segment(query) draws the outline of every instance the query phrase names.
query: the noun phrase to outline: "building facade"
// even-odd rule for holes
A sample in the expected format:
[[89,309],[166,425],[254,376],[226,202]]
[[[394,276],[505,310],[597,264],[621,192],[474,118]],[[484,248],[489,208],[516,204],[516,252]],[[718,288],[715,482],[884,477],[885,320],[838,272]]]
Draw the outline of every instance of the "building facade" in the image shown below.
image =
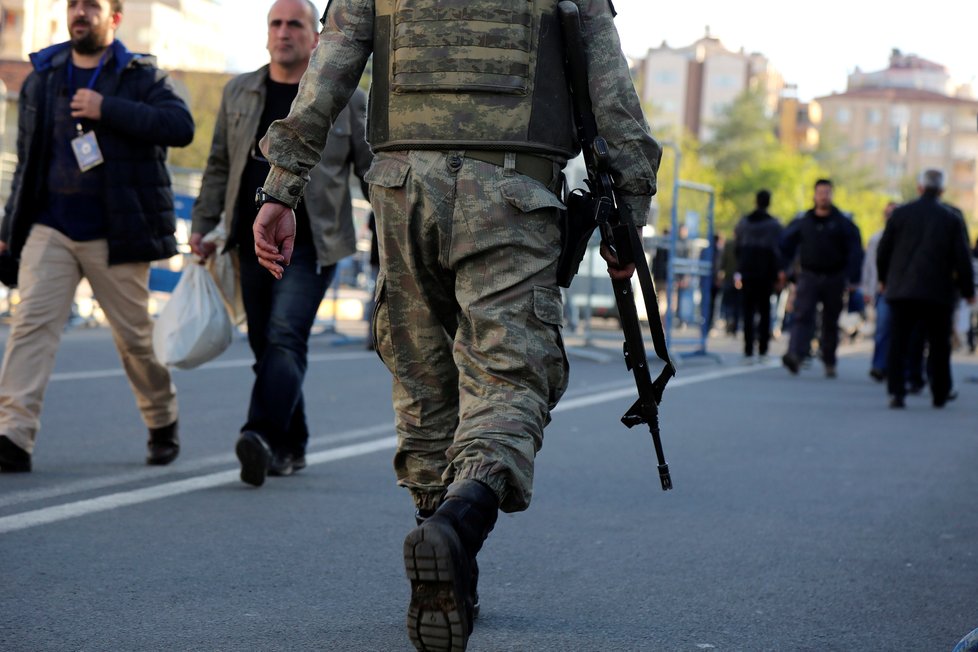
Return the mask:
[[815,99],[821,108],[823,133],[828,130],[843,143],[854,162],[872,170],[890,194],[898,196],[924,168],[938,168],[945,172],[947,180],[946,198],[957,205],[973,220],[978,218],[978,131],[976,127],[978,100],[969,96],[968,88],[955,88],[947,70],[938,64],[893,50],[888,69],[867,74],[857,70],[849,75],[847,91]]
[[784,85],[783,78],[763,55],[729,50],[715,37],[711,36],[707,27],[706,35],[689,46],[674,49],[664,42],[660,47],[650,49],[645,58],[639,61],[637,67],[640,96],[658,132],[684,129],[702,141],[708,141],[712,135],[712,126],[735,99],[748,89],[762,89],[769,116],[777,110],[779,98]]
[[[154,54],[161,68],[211,72],[220,72],[226,69],[227,51],[222,22],[222,9],[219,0],[124,0],[124,16],[117,35],[132,51]],[[65,0],[0,0],[0,60],[25,61],[30,53],[68,38]]]

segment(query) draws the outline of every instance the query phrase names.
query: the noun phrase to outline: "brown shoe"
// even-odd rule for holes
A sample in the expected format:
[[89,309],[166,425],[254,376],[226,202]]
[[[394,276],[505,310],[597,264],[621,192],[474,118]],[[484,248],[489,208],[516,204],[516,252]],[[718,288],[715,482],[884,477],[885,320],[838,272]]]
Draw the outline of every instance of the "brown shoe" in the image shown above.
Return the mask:
[[146,460],[147,465],[166,465],[172,462],[179,454],[178,422],[174,421],[171,425],[149,429],[149,438],[147,446],[148,452]]

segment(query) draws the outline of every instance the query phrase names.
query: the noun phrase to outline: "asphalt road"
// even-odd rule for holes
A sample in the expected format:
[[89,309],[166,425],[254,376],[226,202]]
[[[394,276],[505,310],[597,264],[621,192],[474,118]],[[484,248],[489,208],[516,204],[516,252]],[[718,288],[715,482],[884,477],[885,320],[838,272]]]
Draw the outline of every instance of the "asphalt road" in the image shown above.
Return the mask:
[[[887,410],[884,389],[867,379],[868,354],[857,348],[841,359],[838,380],[826,380],[815,367],[794,378],[778,366],[744,366],[732,352],[720,364],[704,359],[687,361],[666,393],[661,422],[675,490],[660,491],[649,435],[617,423],[635,395],[613,350],[608,363],[575,357],[570,390],[558,409],[538,460],[533,506],[526,513],[502,516],[480,557],[482,614],[468,648],[472,651],[894,650],[949,651],[978,622],[978,385],[964,380],[978,374],[974,356],[954,361],[960,400],[936,411],[925,397],[911,397],[907,411]],[[0,475],[0,650],[411,651],[403,623],[409,589],[400,560],[402,539],[414,522],[410,497],[394,485],[391,463],[393,436],[388,374],[373,354],[315,337],[306,388],[314,439],[307,470],[289,478],[272,478],[258,490],[240,483],[232,448],[247,405],[251,376],[247,345],[239,340],[214,365],[175,374],[181,405],[182,456],[162,470],[143,466],[145,433],[106,330],[69,331],[48,390],[32,475]]]

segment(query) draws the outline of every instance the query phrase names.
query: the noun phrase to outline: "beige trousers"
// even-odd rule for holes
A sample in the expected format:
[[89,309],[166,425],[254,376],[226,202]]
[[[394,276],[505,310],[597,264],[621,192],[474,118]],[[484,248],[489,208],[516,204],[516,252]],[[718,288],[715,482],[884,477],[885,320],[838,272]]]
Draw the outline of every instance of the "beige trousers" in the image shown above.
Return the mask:
[[132,263],[109,266],[107,240],[75,242],[56,230],[42,225],[34,225],[22,252],[19,276],[20,303],[16,306],[0,373],[0,433],[29,453],[33,451],[45,389],[53,369],[55,357],[78,284],[85,276],[108,320],[116,346],[145,424],[148,428],[165,427],[177,419],[176,393],[168,371],[155,357],[152,347],[152,320],[148,313],[148,263]]

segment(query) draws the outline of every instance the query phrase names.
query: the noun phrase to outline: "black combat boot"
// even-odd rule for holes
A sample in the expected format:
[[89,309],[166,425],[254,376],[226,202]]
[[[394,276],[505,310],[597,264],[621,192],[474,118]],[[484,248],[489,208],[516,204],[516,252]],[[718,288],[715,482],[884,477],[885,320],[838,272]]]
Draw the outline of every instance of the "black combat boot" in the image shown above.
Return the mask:
[[[480,611],[480,603],[477,588],[479,574],[479,570],[476,558],[474,557],[470,559],[471,567],[471,580],[470,584],[473,609],[472,616],[474,620],[478,618]],[[427,510],[417,509],[415,515],[415,519],[418,526],[422,525],[426,519],[434,514],[434,510]]]
[[179,454],[178,422],[174,421],[171,425],[149,429],[149,437],[147,445],[148,451],[146,461],[147,465],[166,465],[173,461]]
[[431,516],[419,515],[424,521],[406,537],[404,544],[405,570],[411,583],[412,593],[408,616],[408,633],[418,652],[464,652],[474,619],[474,578],[475,558],[495,524],[498,513],[498,498],[488,486],[475,480],[462,480],[451,485],[441,506]]

